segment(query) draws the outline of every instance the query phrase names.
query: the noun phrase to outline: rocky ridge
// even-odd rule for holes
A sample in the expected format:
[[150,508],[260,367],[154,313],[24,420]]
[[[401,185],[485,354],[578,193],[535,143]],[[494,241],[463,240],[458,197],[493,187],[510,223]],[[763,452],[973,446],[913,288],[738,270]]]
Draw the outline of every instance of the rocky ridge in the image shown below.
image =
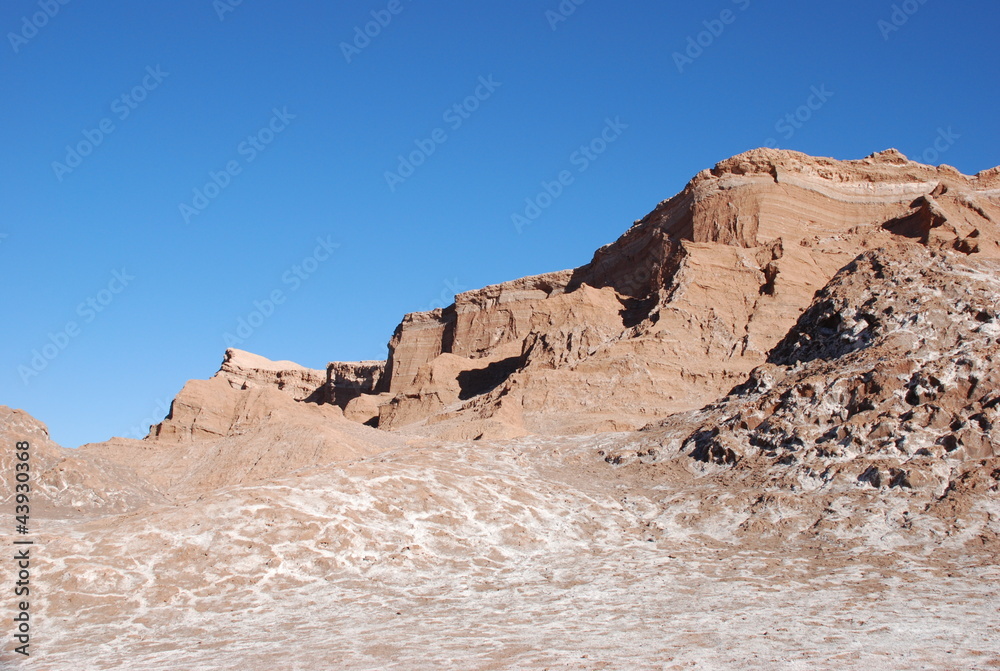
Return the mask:
[[[839,271],[759,368],[723,398],[696,411],[680,413],[650,425],[604,455],[625,480],[677,481],[679,472],[689,474],[687,484],[678,487],[657,523],[663,528],[696,530],[709,518],[726,520],[734,537],[806,535],[842,543],[847,536],[870,544],[873,535],[891,546],[932,547],[950,542],[969,551],[997,547],[1000,540],[1000,380],[995,362],[1000,358],[1000,261],[972,259],[958,252],[941,253],[909,245],[868,251]],[[725,504],[706,496],[705,491],[727,492]]]
[[[663,417],[694,411],[721,398],[763,364],[776,365],[798,320],[821,308],[809,307],[815,296],[845,285],[910,285],[899,275],[871,277],[861,259],[913,269],[920,253],[975,267],[1000,259],[1000,171],[993,169],[969,178],[948,166],[931,167],[914,163],[892,149],[858,161],[839,161],[762,148],[729,159],[697,175],[680,194],[664,202],[581,268],[534,276],[459,294],[449,308],[406,315],[390,341],[387,362],[333,362],[323,371],[230,349],[214,379],[190,382],[178,396],[166,421],[152,428],[149,441],[177,444],[217,441],[256,430],[287,410],[301,426],[367,424],[392,433],[457,440],[511,439],[531,434],[554,435],[634,430]],[[717,441],[700,448],[710,461],[738,459],[716,426]],[[730,436],[732,444],[763,444],[760,436]],[[897,427],[884,425],[871,435],[899,438]],[[853,304],[840,288],[837,306],[822,308],[834,312]],[[797,326],[801,339],[823,324]],[[947,440],[972,442],[978,438],[964,434]]]
[[724,393],[757,366],[834,274],[861,252],[903,238],[928,247],[984,257],[1000,256],[996,221],[1000,221],[1000,173],[995,169],[968,178],[949,166],[920,166],[892,149],[858,161],[836,161],[787,151],[759,149],[729,159],[697,175],[680,194],[664,202],[581,268],[526,278],[460,294],[450,308],[406,315],[389,344],[387,396],[378,399],[380,427],[457,438],[634,429],[661,415],[696,408]]
[[350,420],[388,430],[449,439],[511,438],[531,434],[556,435],[637,429],[663,415],[695,409],[722,396],[759,366],[821,290],[842,267],[867,250],[902,244],[978,258],[1000,258],[1000,171],[993,169],[969,177],[948,166],[932,167],[914,163],[892,149],[856,161],[839,161],[780,150],[758,149],[732,158],[698,174],[681,193],[665,201],[580,268],[524,278],[459,294],[448,308],[406,315],[389,342],[386,362],[330,362],[325,372],[230,350],[218,374],[235,388],[274,387],[296,400],[337,405]]

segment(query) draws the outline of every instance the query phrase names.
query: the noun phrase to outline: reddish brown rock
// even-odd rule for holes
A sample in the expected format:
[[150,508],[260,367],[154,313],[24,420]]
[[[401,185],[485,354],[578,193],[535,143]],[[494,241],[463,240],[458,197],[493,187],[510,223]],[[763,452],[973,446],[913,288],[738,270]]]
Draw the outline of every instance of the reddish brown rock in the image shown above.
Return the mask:
[[[133,473],[138,480],[149,483],[158,491],[171,496],[242,483],[259,482],[301,469],[367,456],[400,442],[392,436],[346,419],[338,406],[315,401],[326,398],[327,373],[286,361],[275,362],[238,350],[228,350],[220,371],[209,380],[190,380],[172,402],[169,415],[152,429],[144,441],[117,439],[80,448],[79,455],[97,458]],[[338,371],[352,370],[351,365],[370,373],[381,369],[378,364],[339,364]]]
[[327,372],[325,402],[332,403],[342,408],[346,407],[350,401],[362,395],[378,394],[386,385],[383,381],[386,365],[384,361],[363,361],[361,362],[332,362],[327,365]]
[[224,361],[216,376],[226,381],[234,389],[248,389],[270,387],[286,393],[296,400],[306,400],[316,402],[323,400],[323,388],[327,381],[327,376],[323,371],[306,368],[290,361],[271,361],[261,356],[236,349],[231,348],[226,350]]
[[[575,270],[530,277],[459,295],[451,308],[407,315],[391,340],[387,370],[391,402],[382,404],[380,427],[431,433],[461,417],[479,421],[504,414],[492,424],[501,432],[575,433],[636,428],[659,416],[702,406],[744,379],[791,327],[817,291],[858,254],[878,245],[911,244],[984,258],[1000,256],[1000,175],[991,170],[970,178],[945,165],[939,168],[912,163],[893,149],[858,161],[840,161],[762,148],[730,159],[697,175],[682,193],[662,203],[615,242],[597,251],[592,262]],[[476,390],[463,392],[461,379],[489,379]]]

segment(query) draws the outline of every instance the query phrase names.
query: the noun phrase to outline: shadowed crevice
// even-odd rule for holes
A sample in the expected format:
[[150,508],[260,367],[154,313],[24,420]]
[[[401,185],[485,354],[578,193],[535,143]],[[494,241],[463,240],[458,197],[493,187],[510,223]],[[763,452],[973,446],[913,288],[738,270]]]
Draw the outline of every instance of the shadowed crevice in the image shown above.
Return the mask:
[[460,400],[466,400],[488,392],[500,385],[522,366],[522,359],[519,355],[490,364],[485,368],[460,372],[457,378],[461,389],[459,396]]

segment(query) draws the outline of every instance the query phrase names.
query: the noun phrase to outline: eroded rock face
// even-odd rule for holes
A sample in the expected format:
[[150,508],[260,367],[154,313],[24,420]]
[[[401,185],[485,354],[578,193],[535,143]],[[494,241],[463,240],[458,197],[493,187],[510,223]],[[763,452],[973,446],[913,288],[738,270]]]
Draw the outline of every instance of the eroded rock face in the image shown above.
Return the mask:
[[[327,371],[309,369],[288,361],[275,361],[230,348],[220,370],[209,380],[190,380],[172,402],[169,415],[152,429],[144,441],[117,439],[80,448],[79,456],[112,464],[165,495],[188,494],[230,485],[258,482],[309,467],[363,457],[395,444],[393,437],[364,426],[356,415],[349,421],[338,406],[328,402]],[[341,375],[355,375],[361,389],[371,389],[382,369],[381,362],[330,364]]]
[[835,276],[758,369],[720,401],[695,412],[677,414],[645,430],[659,441],[652,456],[647,448],[608,455],[619,464],[634,459],[653,463],[681,456],[708,464],[731,467],[758,481],[807,490],[867,488],[921,491],[928,505],[960,494],[958,484],[980,480],[995,491],[1000,467],[1000,373],[995,363],[1000,357],[1000,261],[902,244],[862,254]]
[[384,361],[363,361],[361,362],[332,362],[328,364],[327,373],[325,401],[337,405],[343,409],[354,399],[362,395],[376,394],[383,390],[384,385],[383,381],[386,365]]
[[[758,366],[834,274],[866,249],[900,243],[984,258],[1000,258],[1000,172],[994,169],[970,178],[945,165],[937,168],[914,163],[892,150],[857,161],[839,161],[762,148],[727,160],[697,175],[683,191],[634,224],[619,240],[598,250],[590,263],[577,269],[534,276],[459,294],[451,307],[406,316],[391,339],[387,362],[334,362],[323,372],[230,349],[219,375],[234,388],[272,387],[297,399],[352,408],[348,417],[385,428],[448,437],[510,437],[531,433],[558,434],[636,429],[665,414],[693,409],[720,397]],[[211,424],[208,411],[197,431]]]
[[[734,157],[698,174],[680,194],[662,203],[581,268],[529,277],[460,294],[449,308],[407,315],[390,341],[388,361],[332,362],[324,372],[231,349],[213,381],[192,381],[175,400],[170,417],[151,431],[151,440],[179,443],[224,439],[269,413],[266,390],[295,401],[337,406],[350,421],[392,430],[458,440],[634,430],[672,413],[688,411],[719,399],[765,361],[821,289],[858,255],[875,248],[894,249],[904,259],[908,248],[975,260],[1000,259],[1000,171],[993,169],[970,178],[949,167],[920,166],[892,150],[857,161],[840,161],[763,148]],[[222,389],[255,393],[230,395]]]
[[232,389],[248,389],[268,387],[284,392],[294,399],[315,402],[323,402],[327,377],[324,371],[306,368],[290,361],[271,361],[261,356],[237,349],[231,348],[226,350],[224,361],[215,377],[227,381]]
[[173,402],[170,415],[153,429],[143,442],[118,439],[79,448],[80,458],[101,460],[128,470],[167,496],[190,495],[231,485],[261,482],[306,468],[361,458],[398,444],[397,437],[347,420],[338,406],[295,400],[288,394],[271,387],[233,388],[224,377],[189,381]]
[[399,393],[410,390],[417,381],[420,367],[444,353],[475,359],[519,354],[523,340],[529,331],[534,312],[547,298],[561,294],[572,276],[570,270],[529,277],[458,294],[454,306],[429,312],[406,314],[390,342],[387,368],[388,392]]
[[228,383],[232,389],[246,390],[268,388],[275,389],[286,394],[297,401],[334,404],[342,409],[353,399],[363,394],[376,394],[382,391],[385,368],[385,361],[339,362],[330,362],[325,371],[307,368],[291,361],[272,361],[261,356],[233,348],[226,350],[223,362],[215,377]]
[[[393,399],[381,405],[380,427],[445,436],[468,434],[464,421],[488,422],[483,437],[634,429],[661,415],[696,408],[719,397],[758,366],[834,274],[866,249],[903,243],[983,258],[1000,258],[1000,173],[995,169],[969,178],[949,166],[933,167],[912,163],[894,149],[856,161],[836,161],[787,151],[760,149],[727,160],[699,174],[680,194],[664,202],[581,268],[518,280],[458,295],[451,308],[407,315],[390,342],[386,389]],[[461,379],[488,379],[474,394],[463,394]]]

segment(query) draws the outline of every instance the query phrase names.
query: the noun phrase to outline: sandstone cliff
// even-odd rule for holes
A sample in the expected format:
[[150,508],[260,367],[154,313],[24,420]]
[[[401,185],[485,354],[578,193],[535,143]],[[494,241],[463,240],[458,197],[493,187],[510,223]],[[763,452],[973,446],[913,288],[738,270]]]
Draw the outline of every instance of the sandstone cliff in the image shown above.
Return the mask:
[[[309,369],[288,361],[276,361],[230,348],[218,372],[208,380],[190,380],[173,401],[169,414],[162,422],[152,427],[146,441],[133,441],[115,438],[104,443],[83,446],[76,453],[130,470],[136,478],[168,496],[202,491],[228,485],[258,482],[305,468],[363,457],[399,444],[398,438],[345,419],[342,409],[324,400],[331,397],[327,371]],[[382,363],[335,364],[329,365],[343,375],[356,370],[376,381]],[[362,377],[351,393],[369,388]]]
[[[881,543],[933,546],[946,541],[974,552],[1000,542],[1000,508],[996,497],[1000,484],[1000,376],[995,362],[1000,358],[1000,260],[973,257],[954,250],[943,253],[900,244],[864,253],[837,274],[748,380],[715,403],[653,423],[604,455],[624,479],[679,483],[662,525],[694,530],[710,522],[734,534],[751,536],[796,534],[871,543],[873,533]],[[705,491],[726,491],[724,499],[710,500]]]
[[[316,436],[334,430],[312,458],[290,460],[292,466],[368,453],[373,437],[363,433],[356,442],[340,434],[361,422],[387,431],[459,440],[631,430],[718,400],[772,357],[818,292],[836,276],[861,277],[856,258],[874,249],[889,250],[902,267],[913,263],[914,254],[943,254],[976,265],[1000,258],[1000,169],[969,177],[947,166],[933,167],[913,163],[892,149],[857,161],[840,161],[763,148],[735,157],[697,175],[681,193],[662,203],[581,268],[529,277],[460,294],[449,308],[406,315],[390,341],[387,362],[332,362],[324,372],[229,349],[219,372],[210,381],[191,381],[175,400],[169,416],[152,430],[148,441],[178,445],[212,444],[217,458],[224,458],[219,446],[238,436],[244,445],[273,439],[267,426],[287,421]],[[224,476],[223,481],[267,474],[258,454]],[[190,468],[163,464],[171,483],[187,479]],[[726,447],[705,448],[710,459],[733,459]]]
[[383,381],[386,367],[385,361],[364,361],[360,362],[330,362],[327,367],[326,392],[326,402],[333,403],[343,409],[354,399],[364,394],[378,394],[386,386]]
[[271,387],[287,394],[296,400],[323,402],[326,397],[325,386],[327,382],[327,375],[324,371],[309,369],[289,361],[271,361],[261,356],[233,348],[226,350],[223,362],[215,377],[227,381],[232,389],[247,389]]
[[330,362],[325,370],[310,369],[290,361],[272,361],[261,356],[233,348],[226,350],[223,362],[215,377],[225,380],[234,389],[243,390],[268,387],[284,392],[295,400],[316,403],[331,403],[342,408],[351,400],[363,394],[375,394],[383,390],[381,382],[385,371],[385,361]]
[[[681,193],[663,202],[580,268],[520,279],[459,294],[448,308],[406,315],[391,338],[386,362],[331,362],[323,372],[230,349],[218,376],[235,389],[274,388],[297,400],[337,405],[352,421],[409,433],[458,439],[631,430],[665,415],[697,408],[716,399],[745,378],[790,329],[821,287],[859,254],[879,246],[907,245],[981,258],[1000,258],[1000,168],[965,177],[952,167],[918,165],[892,149],[854,162],[817,158],[790,151],[759,149],[728,159],[698,174]],[[204,407],[190,431],[212,430],[212,410]]]
[[840,269],[865,250],[899,241],[981,257],[1000,257],[1000,171],[994,169],[969,178],[948,166],[920,166],[892,149],[855,162],[816,158],[795,152],[761,149],[728,159],[696,176],[680,194],[664,202],[579,269],[531,277],[460,294],[450,308],[406,315],[389,344],[387,397],[379,398],[380,427],[455,438],[500,437],[534,433],[567,433],[638,428],[656,417],[702,406],[744,379],[795,322],[815,294]]

